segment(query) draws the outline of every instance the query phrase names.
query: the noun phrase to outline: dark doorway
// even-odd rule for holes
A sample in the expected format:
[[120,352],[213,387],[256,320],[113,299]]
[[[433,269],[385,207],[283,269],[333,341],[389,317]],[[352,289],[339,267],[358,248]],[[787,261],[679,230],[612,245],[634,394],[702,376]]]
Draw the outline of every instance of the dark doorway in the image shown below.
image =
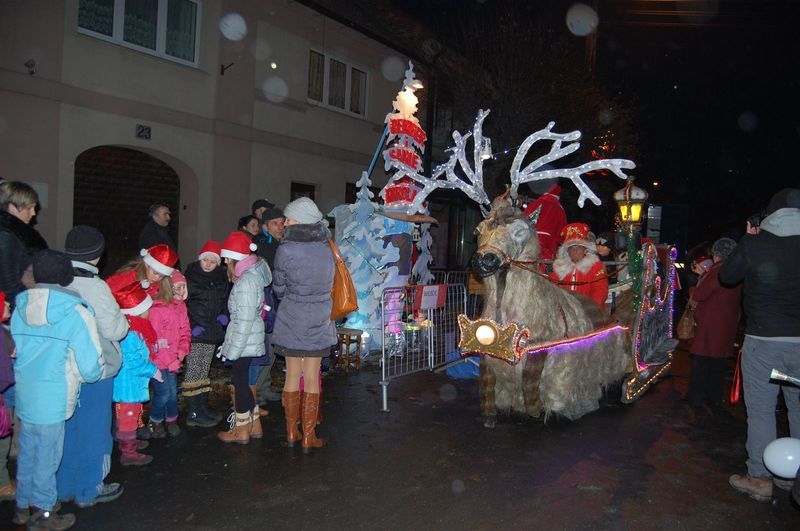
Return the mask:
[[154,157],[141,151],[111,146],[101,146],[84,151],[75,161],[74,207],[73,225],[84,224],[98,228],[105,236],[106,250],[100,265],[103,278],[113,272],[124,263],[138,255],[139,234],[146,221],[149,206],[158,201],[168,204],[173,216],[168,230],[174,241],[178,241],[180,182],[178,175],[169,165]]

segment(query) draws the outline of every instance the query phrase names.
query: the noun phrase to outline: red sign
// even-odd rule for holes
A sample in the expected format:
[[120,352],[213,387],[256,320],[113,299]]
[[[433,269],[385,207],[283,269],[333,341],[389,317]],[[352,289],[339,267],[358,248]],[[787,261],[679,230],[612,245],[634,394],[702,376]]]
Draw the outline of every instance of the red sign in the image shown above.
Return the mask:
[[416,286],[416,292],[414,302],[414,310],[423,310],[443,308],[446,302],[447,288],[446,284],[440,285],[432,285]]

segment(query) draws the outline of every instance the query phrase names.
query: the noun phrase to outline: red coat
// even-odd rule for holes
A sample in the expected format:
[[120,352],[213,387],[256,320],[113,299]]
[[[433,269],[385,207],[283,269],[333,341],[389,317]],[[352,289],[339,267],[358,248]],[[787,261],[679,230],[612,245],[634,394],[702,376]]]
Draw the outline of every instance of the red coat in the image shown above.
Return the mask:
[[719,272],[722,262],[717,262],[702,276],[692,294],[692,298],[697,304],[695,315],[697,326],[694,338],[691,343],[690,350],[692,354],[710,357],[727,357],[732,355],[737,333],[740,312],[741,284],[733,288],[723,287],[719,281]]
[[550,275],[557,283],[561,287],[570,291],[578,292],[586,295],[596,302],[604,310],[608,293],[608,278],[604,264],[593,254],[588,254],[579,264],[573,264],[569,258],[559,258],[553,263],[554,269]]
[[566,215],[559,198],[560,187],[554,185],[544,194],[530,203],[523,213],[528,216],[541,206],[541,210],[536,225],[536,230],[541,248],[540,259],[549,260],[555,258],[558,247],[562,242],[561,232],[567,222]]

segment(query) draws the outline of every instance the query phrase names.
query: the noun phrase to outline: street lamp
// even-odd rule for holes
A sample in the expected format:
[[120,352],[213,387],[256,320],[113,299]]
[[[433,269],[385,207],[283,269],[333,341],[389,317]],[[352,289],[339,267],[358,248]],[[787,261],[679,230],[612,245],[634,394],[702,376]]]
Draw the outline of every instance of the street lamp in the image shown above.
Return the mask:
[[613,195],[613,199],[617,202],[620,213],[620,220],[627,226],[640,225],[645,204],[649,194],[643,189],[633,184],[634,177],[629,177],[625,187],[617,191]]

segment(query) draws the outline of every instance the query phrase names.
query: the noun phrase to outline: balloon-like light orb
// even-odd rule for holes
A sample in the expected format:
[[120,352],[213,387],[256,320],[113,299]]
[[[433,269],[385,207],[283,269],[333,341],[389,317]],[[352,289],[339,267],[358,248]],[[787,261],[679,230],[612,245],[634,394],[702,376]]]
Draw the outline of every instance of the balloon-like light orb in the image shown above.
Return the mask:
[[476,330],[475,335],[477,340],[480,344],[488,346],[492,344],[496,339],[497,335],[495,331],[491,326],[487,325],[480,325]]

